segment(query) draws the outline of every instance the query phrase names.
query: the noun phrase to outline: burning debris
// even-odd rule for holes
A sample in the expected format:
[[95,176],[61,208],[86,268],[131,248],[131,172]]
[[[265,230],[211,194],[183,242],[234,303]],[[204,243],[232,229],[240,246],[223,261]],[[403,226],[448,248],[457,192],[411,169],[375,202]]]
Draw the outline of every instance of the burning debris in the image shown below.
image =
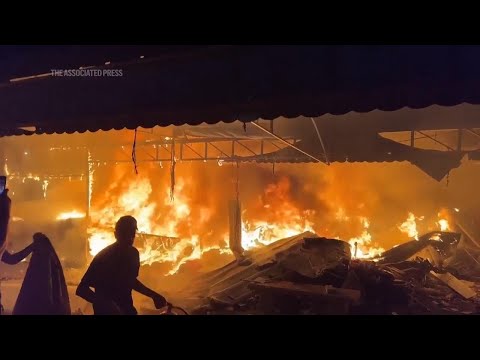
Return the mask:
[[[279,241],[251,252],[250,257],[252,264],[244,268],[233,263],[198,278],[192,287],[197,289],[189,294],[191,299],[208,299],[192,312],[199,314],[459,314],[471,314],[479,312],[480,298],[477,294],[480,285],[469,280],[480,275],[479,271],[461,274],[451,265],[464,255],[461,249],[467,241],[460,233],[438,231],[425,234],[411,241],[383,253],[372,261],[352,258],[350,244],[340,240],[320,238],[311,233],[306,233]],[[475,253],[480,256],[480,247]]]
[[[314,207],[321,208],[325,205],[317,205],[317,200],[305,210],[301,210],[303,198],[297,200],[292,179],[286,176],[281,176],[273,183],[268,184],[263,190],[262,196],[247,200],[242,206],[243,210],[232,203],[228,209],[228,200],[224,199],[220,201],[226,209],[217,209],[218,202],[213,203],[209,198],[215,199],[219,194],[213,193],[206,198],[198,199],[197,186],[191,177],[185,177],[181,173],[177,175],[175,201],[171,201],[169,188],[163,186],[162,191],[157,191],[150,177],[141,174],[125,183],[119,181],[112,184],[105,194],[97,194],[94,199],[90,213],[89,240],[90,254],[93,256],[106,246],[114,241],[111,229],[116,218],[123,213],[129,213],[139,220],[139,233],[182,239],[177,248],[155,248],[155,244],[141,250],[142,264],[152,264],[158,262],[171,262],[171,270],[166,274],[174,274],[186,261],[199,259],[205,252],[213,248],[228,253],[233,253],[242,262],[243,252],[268,245],[280,239],[296,235],[306,231],[320,233],[332,238],[347,238],[351,246],[353,258],[366,259],[376,256],[385,250],[373,238],[370,219],[363,215],[352,215],[343,207],[337,207],[334,212],[329,210],[322,214]],[[354,213],[368,212],[364,203],[356,204]],[[238,214],[240,218],[237,229],[229,229],[227,223],[233,224]],[[413,217],[413,223],[410,214],[409,219],[416,230],[415,219],[424,219]],[[230,242],[234,238],[240,239],[242,245]],[[181,258],[187,251],[189,255],[186,259]],[[220,216],[227,213],[231,215]]]

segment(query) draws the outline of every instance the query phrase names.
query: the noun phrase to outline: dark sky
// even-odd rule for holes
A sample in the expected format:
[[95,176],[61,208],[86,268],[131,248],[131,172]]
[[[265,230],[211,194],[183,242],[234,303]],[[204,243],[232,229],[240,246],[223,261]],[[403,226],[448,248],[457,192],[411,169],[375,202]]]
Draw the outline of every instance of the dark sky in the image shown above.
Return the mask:
[[[0,83],[12,78],[32,75],[49,72],[53,69],[77,68],[83,66],[101,65],[107,61],[115,62],[132,60],[142,55],[146,57],[158,56],[167,53],[169,54],[194,51],[208,46],[206,45],[0,45]],[[476,62],[480,53],[480,46],[441,46],[379,45],[375,46],[337,46],[342,49],[338,56],[338,66],[356,71],[358,77],[363,67],[368,66],[382,69],[386,78],[396,71],[398,66],[415,68],[417,66],[421,66],[426,74],[437,71],[443,72],[445,64],[456,70],[461,70],[462,75],[468,77],[469,66],[478,67]],[[369,64],[369,56],[376,53],[382,55],[385,51],[385,56],[380,56],[379,64]],[[343,62],[353,61],[354,66],[349,62],[350,67],[342,66]],[[351,76],[351,74],[344,74],[344,76]],[[359,47],[363,51],[358,51]]]

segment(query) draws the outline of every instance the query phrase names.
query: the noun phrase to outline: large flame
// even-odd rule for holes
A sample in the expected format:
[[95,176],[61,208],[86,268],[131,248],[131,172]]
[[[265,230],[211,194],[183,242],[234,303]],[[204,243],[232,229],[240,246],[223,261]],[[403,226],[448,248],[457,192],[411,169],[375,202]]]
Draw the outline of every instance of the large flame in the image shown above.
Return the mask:
[[[163,178],[155,180],[150,171],[141,171],[138,176],[130,176],[115,167],[114,176],[117,180],[104,186],[100,192],[93,189],[93,171],[90,172],[90,194],[93,194],[90,212],[89,241],[90,253],[93,257],[104,248],[115,241],[113,229],[118,218],[124,215],[132,215],[137,219],[139,234],[136,245],[139,250],[142,265],[165,264],[164,274],[174,274],[187,262],[200,259],[206,252],[231,253],[228,247],[228,219],[225,209],[232,194],[227,187],[200,187],[198,177],[175,175],[174,202],[170,196],[170,174],[156,167]],[[385,250],[373,240],[370,224],[369,206],[346,196],[340,196],[335,187],[339,182],[332,178],[332,185],[317,195],[313,186],[294,184],[289,176],[277,175],[274,180],[255,189],[255,183],[251,183],[252,189],[241,201],[244,209],[242,216],[242,246],[246,251],[307,231],[330,238],[347,239],[352,248],[352,256],[359,259],[372,258]],[[423,220],[410,212],[407,219],[397,228],[412,238],[418,239],[417,220]],[[448,218],[442,213],[437,224],[440,229],[448,229]],[[101,186],[95,178],[95,187]],[[220,171],[224,171],[227,166],[222,166]],[[325,207],[326,202],[331,207]]]
[[[114,242],[113,228],[118,218],[124,214],[130,214],[137,219],[139,233],[150,234],[179,239],[174,245],[167,247],[163,244],[156,244],[154,240],[149,239],[139,244],[140,258],[142,264],[150,265],[157,262],[171,264],[170,274],[174,273],[187,261],[201,258],[204,252],[215,250],[222,252],[230,252],[227,245],[228,236],[225,232],[219,245],[203,245],[201,236],[193,232],[194,228],[206,222],[212,215],[208,208],[201,209],[199,218],[191,221],[191,208],[184,193],[184,189],[188,180],[183,178],[176,179],[174,203],[170,198],[169,189],[163,189],[163,197],[159,203],[152,201],[151,196],[153,191],[151,183],[148,177],[141,176],[133,178],[123,193],[111,198],[108,203],[98,208],[93,208],[90,213],[92,224],[89,229],[90,254],[94,256],[105,247]],[[266,221],[242,222],[242,247],[246,250],[272,243],[280,239],[296,235],[305,231],[313,231],[312,224],[302,217],[301,213],[298,209],[283,206],[278,212],[277,216],[284,217],[285,221],[277,223],[270,223]],[[278,190],[276,186],[271,186],[265,191],[268,195]],[[158,208],[162,209],[162,215],[158,217]],[[189,230],[186,237],[185,226]]]

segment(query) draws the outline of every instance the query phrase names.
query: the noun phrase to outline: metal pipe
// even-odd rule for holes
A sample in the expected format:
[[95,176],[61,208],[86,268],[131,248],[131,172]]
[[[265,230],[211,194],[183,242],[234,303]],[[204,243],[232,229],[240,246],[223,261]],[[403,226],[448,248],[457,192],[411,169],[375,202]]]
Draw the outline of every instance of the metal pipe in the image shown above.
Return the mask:
[[251,125],[252,124],[263,131],[269,134],[276,139],[280,141],[286,145],[290,147],[309,157],[317,162],[322,162],[322,161],[293,145],[279,136],[273,133],[254,122],[251,122]]
[[316,123],[314,119],[312,117],[311,120],[314,126],[318,137],[322,147],[324,154],[327,165],[330,165],[330,161],[329,163],[327,152],[323,141]]

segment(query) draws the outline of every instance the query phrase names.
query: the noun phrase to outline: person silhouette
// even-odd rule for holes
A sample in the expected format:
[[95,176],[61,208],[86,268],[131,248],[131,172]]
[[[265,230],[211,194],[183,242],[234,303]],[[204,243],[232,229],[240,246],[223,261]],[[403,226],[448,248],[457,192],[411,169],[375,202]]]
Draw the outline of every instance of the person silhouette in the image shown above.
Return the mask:
[[[8,226],[10,218],[10,214],[11,202],[10,198],[8,196],[8,189],[4,189],[0,194],[0,259],[1,259],[5,250],[6,246],[6,241],[8,230]],[[0,316],[3,312],[3,307],[1,301],[1,286],[0,288]]]
[[142,284],[138,279],[140,264],[140,258],[138,250],[133,246],[137,229],[137,220],[131,216],[123,216],[116,222],[115,233],[116,242],[106,247],[95,256],[77,288],[76,294],[87,301],[92,303],[95,315],[136,315],[137,311],[133,304],[132,289],[152,299],[157,310],[168,305],[164,297]]
[[8,226],[10,218],[11,201],[8,195],[8,189],[4,189],[0,196],[0,258],[5,250],[6,245],[6,241],[8,230]]
[[48,237],[40,232],[33,235],[33,242],[23,250],[13,254],[5,250],[1,258],[2,262],[12,265],[16,264],[20,262],[32,253],[32,257],[28,267],[18,296],[12,314],[15,315],[70,315],[71,311],[68,291],[61,263]]

